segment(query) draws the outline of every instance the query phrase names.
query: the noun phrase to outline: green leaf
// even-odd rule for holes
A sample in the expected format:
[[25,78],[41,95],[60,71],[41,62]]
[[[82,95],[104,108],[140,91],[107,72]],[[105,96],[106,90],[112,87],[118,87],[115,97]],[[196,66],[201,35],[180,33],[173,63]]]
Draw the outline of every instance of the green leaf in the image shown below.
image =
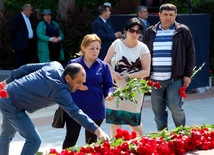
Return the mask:
[[123,143],[123,139],[121,138],[120,138],[116,140],[112,143],[109,144],[113,147],[115,147]]
[[136,97],[138,95],[134,94],[136,93],[130,92],[130,96],[132,97]]

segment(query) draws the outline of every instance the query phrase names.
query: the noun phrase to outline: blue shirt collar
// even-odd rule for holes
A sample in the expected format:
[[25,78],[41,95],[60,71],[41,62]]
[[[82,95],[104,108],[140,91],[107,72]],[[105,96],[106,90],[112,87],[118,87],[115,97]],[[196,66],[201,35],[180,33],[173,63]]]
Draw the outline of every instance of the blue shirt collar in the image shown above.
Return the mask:
[[104,19],[100,16],[99,16],[103,21],[105,23],[108,21]]
[[[85,65],[86,66],[83,59],[84,56],[82,56],[79,58],[80,60],[81,65]],[[97,57],[94,63],[100,63],[101,60],[98,58]]]

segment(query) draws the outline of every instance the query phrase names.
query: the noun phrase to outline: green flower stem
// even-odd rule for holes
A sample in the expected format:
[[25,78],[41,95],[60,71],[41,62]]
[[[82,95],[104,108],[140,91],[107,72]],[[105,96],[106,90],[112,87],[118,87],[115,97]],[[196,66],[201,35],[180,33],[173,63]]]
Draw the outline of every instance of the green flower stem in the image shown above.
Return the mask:
[[205,62],[196,70],[195,71],[196,67],[196,65],[193,70],[193,75],[190,77],[192,78],[196,75],[199,70],[202,70],[203,66],[207,63]]

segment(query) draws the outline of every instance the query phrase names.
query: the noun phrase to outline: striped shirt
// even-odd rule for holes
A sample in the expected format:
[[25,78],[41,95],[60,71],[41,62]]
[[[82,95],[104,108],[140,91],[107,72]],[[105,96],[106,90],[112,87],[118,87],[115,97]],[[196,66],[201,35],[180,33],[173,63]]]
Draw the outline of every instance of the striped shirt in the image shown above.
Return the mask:
[[174,24],[168,29],[166,30],[162,29],[160,24],[158,29],[157,30],[156,36],[154,41],[153,44],[152,64],[153,70],[151,73],[151,79],[155,80],[164,81],[170,79],[171,75],[172,59],[171,53],[172,49],[172,39],[175,28]]

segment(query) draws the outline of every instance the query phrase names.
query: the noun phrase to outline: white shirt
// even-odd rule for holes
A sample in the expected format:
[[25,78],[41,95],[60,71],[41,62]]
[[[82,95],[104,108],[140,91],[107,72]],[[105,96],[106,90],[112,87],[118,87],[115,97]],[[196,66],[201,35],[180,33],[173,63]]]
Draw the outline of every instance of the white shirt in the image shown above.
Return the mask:
[[29,39],[33,38],[33,32],[32,27],[30,22],[29,17],[27,17],[22,11],[21,13],[23,17],[28,30],[28,37]]

